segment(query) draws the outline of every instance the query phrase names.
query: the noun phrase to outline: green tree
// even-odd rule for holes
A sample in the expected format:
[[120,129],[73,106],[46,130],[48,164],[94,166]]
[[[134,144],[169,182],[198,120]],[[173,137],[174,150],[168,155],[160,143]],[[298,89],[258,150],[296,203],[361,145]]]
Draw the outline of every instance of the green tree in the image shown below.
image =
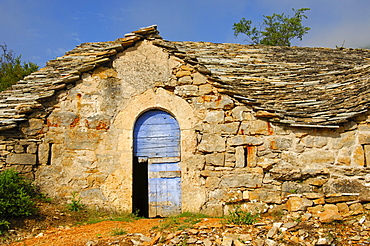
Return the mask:
[[0,56],[0,92],[8,88],[22,79],[33,72],[38,70],[38,66],[34,63],[30,62],[21,62],[21,56],[16,56],[12,50],[8,50],[6,43],[2,45],[0,43],[0,46],[2,53]]
[[292,9],[295,13],[293,17],[287,16],[283,13],[279,14],[274,13],[273,15],[269,16],[264,16],[263,22],[260,26],[260,28],[252,27],[252,21],[242,18],[238,23],[234,23],[233,28],[235,37],[241,33],[247,35],[250,40],[250,43],[255,44],[260,44],[276,46],[291,46],[291,40],[295,38],[302,40],[303,35],[307,34],[310,28],[302,25],[303,18],[308,19],[304,12],[310,10],[309,8],[302,8],[297,10]]

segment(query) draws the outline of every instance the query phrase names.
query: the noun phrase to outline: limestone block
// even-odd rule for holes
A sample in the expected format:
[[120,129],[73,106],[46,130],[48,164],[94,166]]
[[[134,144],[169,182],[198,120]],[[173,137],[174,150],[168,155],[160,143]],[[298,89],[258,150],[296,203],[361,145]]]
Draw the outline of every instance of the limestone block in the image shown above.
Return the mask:
[[[340,155],[341,150],[338,154],[336,162],[337,165],[345,165],[349,166],[351,163],[351,158],[350,154],[343,154],[345,155],[341,154]],[[345,152],[348,152],[347,148]]]
[[221,176],[220,172],[215,171],[211,170],[202,170],[201,172],[201,176],[206,177],[219,177]]
[[48,161],[49,155],[49,144],[45,143],[41,143],[39,146],[38,157],[39,163],[42,165],[46,165]]
[[291,138],[281,137],[277,137],[270,139],[270,148],[274,150],[286,150],[293,147],[292,146],[293,140]]
[[200,143],[198,146],[198,150],[202,152],[224,152],[226,148],[225,141],[226,143],[225,139],[218,135],[208,134],[204,134],[206,135],[203,135]]
[[320,205],[318,204],[322,205],[325,204],[325,198],[323,197],[315,199],[314,198],[313,203],[316,205]]
[[50,127],[68,127],[75,122],[78,117],[78,115],[72,112],[53,111],[47,119],[47,125]]
[[288,193],[295,193],[299,194],[306,193],[312,193],[314,190],[315,189],[311,186],[307,184],[295,182],[289,181],[282,183],[282,191]]
[[233,123],[220,124],[216,125],[216,128],[215,133],[221,134],[225,134],[234,135],[237,133],[239,126],[240,123],[238,122],[231,122]]
[[329,180],[325,177],[319,177],[315,178],[310,178],[304,181],[305,184],[307,184],[315,186],[320,187],[328,181]]
[[359,144],[370,144],[370,134],[368,133],[361,133],[360,135],[359,133],[358,140]]
[[249,110],[246,106],[239,106],[235,107],[232,111],[232,116],[237,120],[241,121],[245,120],[245,116],[246,112],[250,112],[250,108]]
[[302,175],[305,177],[315,177],[319,176],[324,178],[325,176],[329,176],[330,172],[328,168],[317,167],[317,166],[315,167],[306,167],[302,169]]
[[328,142],[327,137],[317,136],[307,136],[303,138],[301,142],[307,147],[311,148],[315,147],[317,148],[321,148],[327,145]]
[[257,167],[259,167],[266,171],[270,170],[273,166],[275,164],[280,160],[273,160],[265,161],[267,160],[261,161],[263,162],[258,161],[259,158],[257,158],[257,163]]
[[286,204],[288,210],[291,211],[295,212],[298,211],[306,211],[309,206],[310,208],[313,204],[313,202],[305,198],[300,197],[296,196],[294,196],[289,198]]
[[214,202],[215,202],[219,203],[220,201],[224,201],[228,200],[227,190],[226,189],[222,189],[218,188],[219,189],[211,190],[209,192],[208,197],[209,201]]
[[205,118],[205,122],[218,123],[223,123],[224,121],[224,111],[220,110],[217,110],[213,111],[208,111],[206,114]]
[[191,71],[187,70],[182,70],[178,71],[175,75],[177,78],[181,78],[186,76],[190,77],[191,73]]
[[268,122],[263,120],[253,120],[255,121],[250,121],[250,124],[248,130],[250,134],[255,135],[270,135],[271,130]]
[[203,169],[205,165],[205,156],[203,155],[192,155],[187,158],[183,159],[182,160],[183,165],[187,165],[185,166],[188,167],[189,170],[203,170]]
[[[193,185],[189,185],[185,187],[183,185],[182,192],[182,207],[183,211],[189,211],[194,213],[198,213],[200,212],[200,208],[205,204],[207,199],[206,190],[204,186],[200,187],[194,184]],[[190,180],[186,181],[190,184]]]
[[192,105],[193,103],[195,109],[201,110],[202,109],[206,109],[206,107],[205,102],[209,101],[215,96],[211,95],[205,95],[203,96],[195,97],[191,98],[192,102]]
[[215,107],[218,108],[228,110],[234,107],[234,102],[230,97],[223,95],[222,95],[220,100],[216,101],[215,103]]
[[[280,204],[282,200],[281,192],[277,191],[264,190],[260,189],[255,189],[257,190],[249,191],[248,197],[249,196],[249,201],[254,201],[268,203]],[[243,194],[243,199],[244,197],[244,192]]]
[[365,186],[357,180],[355,179],[351,179],[340,178],[333,180],[329,180],[328,182],[323,185],[323,192],[327,194],[342,193],[359,193],[360,195],[360,200],[362,199],[367,200],[370,196],[370,192],[369,188]]
[[192,84],[192,80],[191,76],[182,76],[182,77],[178,79],[178,85],[188,85]]
[[225,153],[212,153],[214,154],[210,154],[206,155],[206,163],[207,165],[220,166],[224,166],[225,162]]
[[281,154],[280,158],[284,161],[291,164],[295,165],[297,161],[297,153],[290,151],[283,151]]
[[176,86],[175,89],[175,94],[180,96],[182,97],[197,96],[198,94],[198,86],[192,85],[183,85],[179,86]]
[[257,173],[244,173],[246,174],[242,174],[226,175],[222,177],[221,178],[220,187],[225,188],[236,188],[240,187],[253,188],[257,188],[262,186],[263,174]]
[[350,132],[345,132],[341,134],[340,133],[340,138],[335,138],[335,140],[333,142],[333,148],[337,149],[346,148],[350,147],[351,146],[355,143],[355,132],[353,131],[348,131]]
[[257,153],[257,147],[255,146],[248,146],[246,147],[247,155],[247,166],[252,168],[257,166],[257,158],[258,160]]
[[223,95],[218,96],[212,95],[207,95],[202,97],[204,104],[207,109],[223,109],[227,110],[233,108],[234,106],[234,102],[230,97]]
[[240,168],[245,167],[245,152],[244,147],[240,146],[239,146],[235,148],[235,167],[239,167]]
[[249,129],[250,125],[250,123],[248,122],[242,122],[240,126],[240,128],[238,134],[245,135],[249,135],[250,133]]
[[27,121],[27,122],[20,124],[20,130],[26,135],[35,135],[41,132],[44,125],[44,121],[45,120],[41,119],[32,118]]
[[327,150],[319,149],[318,150],[314,150],[308,151],[303,152],[298,158],[298,163],[301,163],[306,165],[314,165],[333,164],[335,161],[335,156],[333,152]]
[[296,180],[301,179],[302,175],[301,170],[293,166],[289,166],[291,167],[273,167],[270,171],[271,177],[274,179],[279,180],[283,180],[287,181],[292,180]]
[[115,77],[117,76],[117,72],[114,69],[100,66],[94,70],[92,76],[93,77],[98,77],[102,79],[106,79],[110,78]]
[[225,118],[225,123],[230,123],[234,122],[234,119],[230,116],[226,115]]
[[34,154],[37,152],[37,144],[32,142],[27,146],[27,153]]
[[107,130],[110,126],[110,122],[111,118],[105,115],[96,115],[88,117],[87,117],[85,121],[84,122],[85,126],[90,129],[103,130]]
[[242,201],[243,193],[241,191],[237,190],[228,190],[225,194],[225,196],[223,200],[228,203],[240,202]]
[[350,212],[354,215],[363,213],[364,211],[363,205],[360,203],[353,203],[355,204],[351,204],[349,207]]
[[344,202],[355,201],[359,199],[359,195],[341,195],[343,196],[339,196],[327,197],[325,200],[326,203],[339,203]]
[[199,85],[206,84],[207,82],[207,78],[203,75],[197,72],[198,73],[194,73],[193,76],[193,84],[195,85]]
[[366,161],[365,165],[366,167],[370,167],[370,145],[364,145],[365,163]]
[[358,130],[364,132],[370,132],[370,124],[359,124],[358,126]]
[[234,153],[226,153],[225,156],[225,163],[230,162],[235,163],[236,161],[236,154]]
[[250,145],[255,146],[264,144],[263,143],[263,142],[260,138],[251,136],[242,135],[238,135],[238,136],[231,137],[227,139],[227,145],[232,146]]
[[205,214],[209,216],[211,216],[218,217],[223,216],[223,206],[220,204],[209,204],[207,205],[201,209],[201,213]]
[[86,130],[78,128],[74,128],[68,131],[67,130],[66,139],[66,147],[69,149],[73,149],[80,150],[85,149],[90,150],[94,150],[96,149],[100,139],[101,135],[100,131],[87,129]]
[[7,156],[6,163],[9,164],[16,164],[31,165],[35,165],[36,163],[36,155],[34,154],[11,154]]
[[347,203],[337,203],[336,206],[337,206],[340,213],[343,214],[347,214],[349,211],[349,205],[348,207]]
[[338,207],[336,205],[332,204],[325,204],[323,207],[323,212],[319,213],[319,218],[320,222],[325,223],[330,223],[336,220],[342,220],[343,218],[339,213]]
[[44,140],[45,143],[64,143],[66,135],[64,129],[62,128],[57,127],[57,128],[50,129],[50,127],[48,132],[46,132]]
[[352,162],[351,164],[360,166],[364,166],[365,164],[365,157],[364,148],[360,145],[356,145],[352,157]]
[[91,188],[81,192],[80,194],[81,200],[82,198],[84,202],[90,204],[103,203],[101,202],[107,201],[107,198],[103,195],[101,190],[98,188]]
[[213,86],[209,84],[203,84],[205,85],[200,85],[199,88],[199,94],[200,96],[208,94],[212,92],[213,90]]
[[205,187],[206,187],[210,189],[215,189],[219,187],[220,179],[221,178],[215,177],[208,177],[206,178]]
[[307,208],[307,212],[314,214],[318,214],[322,212],[323,210],[323,206],[321,205],[316,205],[318,206],[309,207]]
[[14,152],[17,153],[24,153],[24,149],[23,145],[20,145],[18,144],[14,146]]

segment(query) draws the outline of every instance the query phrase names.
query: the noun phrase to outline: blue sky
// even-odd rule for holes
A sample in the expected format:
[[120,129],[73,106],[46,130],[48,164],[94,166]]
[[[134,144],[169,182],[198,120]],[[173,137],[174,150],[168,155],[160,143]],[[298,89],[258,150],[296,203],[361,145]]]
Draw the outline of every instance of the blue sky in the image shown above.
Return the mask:
[[245,37],[234,38],[232,25],[243,17],[252,20],[255,25],[262,21],[262,15],[270,15],[274,13],[283,13],[293,16],[292,8],[298,9],[304,7],[312,8],[306,13],[309,18],[302,23],[312,29],[301,41],[294,41],[293,45],[316,47],[331,47],[340,46],[357,48],[370,45],[370,0],[364,0],[107,0],[0,0],[0,43],[4,43],[18,55],[22,55],[22,60],[34,62],[43,67],[46,61],[61,56],[67,51],[84,42],[111,41],[121,37],[126,33],[136,30],[141,27],[157,24],[161,35],[164,39],[174,41],[199,41],[239,43],[245,43]]

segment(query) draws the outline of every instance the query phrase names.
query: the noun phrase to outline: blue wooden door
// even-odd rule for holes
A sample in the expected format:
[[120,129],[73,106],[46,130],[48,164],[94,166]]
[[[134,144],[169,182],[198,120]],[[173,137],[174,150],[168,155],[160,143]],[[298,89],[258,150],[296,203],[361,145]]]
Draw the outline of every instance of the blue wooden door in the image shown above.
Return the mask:
[[[147,193],[148,197],[148,217],[155,217],[157,216],[164,217],[181,213],[181,172],[179,163],[180,159],[180,131],[178,123],[174,117],[168,113],[160,110],[150,110],[141,115],[136,122],[134,129],[134,158],[138,161],[133,165],[147,165],[147,173],[139,174],[134,175],[134,179],[144,175],[148,182],[148,189]],[[134,192],[146,192],[143,190],[134,190]],[[138,170],[146,170],[144,169],[135,169]],[[140,201],[135,202],[140,203]]]

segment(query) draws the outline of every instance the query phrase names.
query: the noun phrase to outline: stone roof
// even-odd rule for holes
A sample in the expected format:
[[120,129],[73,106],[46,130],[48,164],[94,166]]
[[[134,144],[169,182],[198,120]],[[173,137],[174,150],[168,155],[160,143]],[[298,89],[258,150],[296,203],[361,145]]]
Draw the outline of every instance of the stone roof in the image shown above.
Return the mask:
[[278,122],[294,126],[315,127],[337,127],[351,118],[366,112],[369,106],[370,51],[361,49],[338,49],[316,48],[258,46],[235,44],[218,44],[206,42],[178,42],[161,40],[155,25],[127,34],[124,38],[109,42],[85,43],[68,52],[63,56],[48,62],[45,67],[21,80],[9,90],[0,93],[0,131],[16,127],[18,122],[27,120],[30,114],[36,109],[43,108],[42,101],[55,95],[56,91],[67,88],[73,82],[80,80],[81,74],[111,61],[117,53],[144,39],[152,40],[153,44],[161,47],[176,56],[195,66],[200,72],[207,75],[220,92],[228,94],[241,102],[252,106],[257,112],[257,117],[266,118],[273,122]]
[[336,128],[341,123],[368,110],[370,101],[370,51],[362,49],[339,49],[263,46],[258,46],[235,44],[217,44],[206,42],[171,42],[158,40],[158,45],[175,47],[178,53],[186,54],[187,60],[201,65],[209,70],[209,76],[214,79],[214,84],[223,92],[246,104],[252,105],[257,110],[257,116],[267,118],[271,121],[283,123],[295,126],[318,127],[329,127]]

